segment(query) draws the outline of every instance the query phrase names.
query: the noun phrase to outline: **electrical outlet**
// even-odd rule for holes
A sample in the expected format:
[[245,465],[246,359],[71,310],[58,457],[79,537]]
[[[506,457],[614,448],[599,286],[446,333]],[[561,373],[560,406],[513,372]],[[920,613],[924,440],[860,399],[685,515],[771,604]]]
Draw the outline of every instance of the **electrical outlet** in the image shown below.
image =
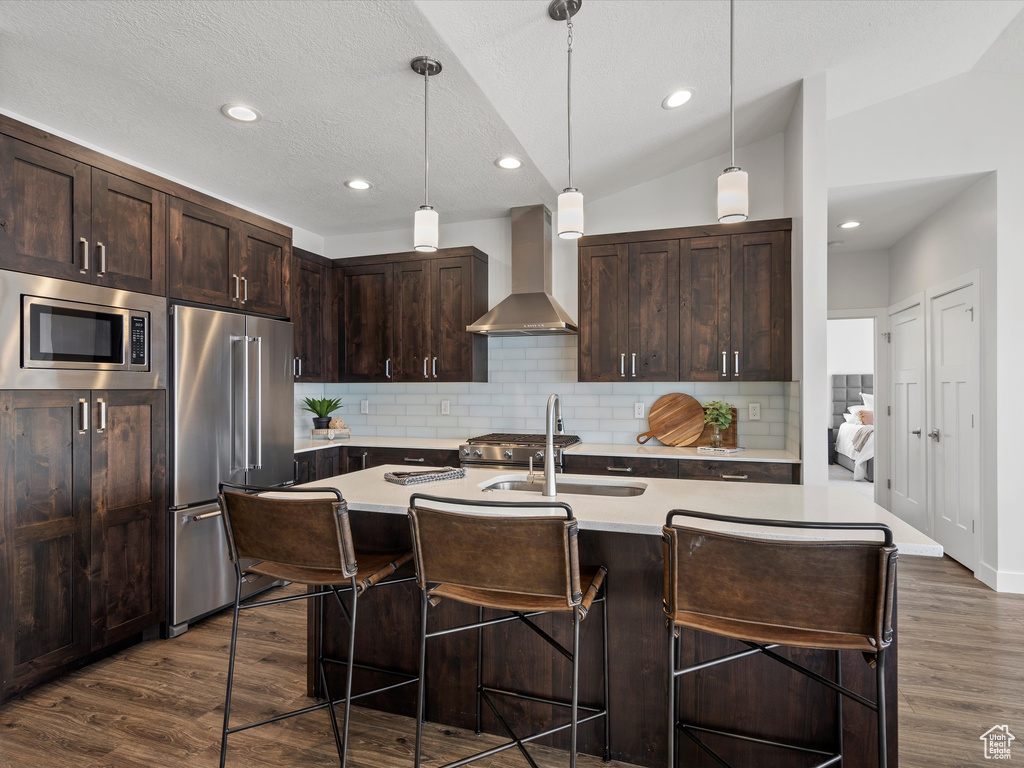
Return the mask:
[[369,400],[360,400],[360,414],[369,414]]
[[640,419],[645,418],[645,404],[642,402],[634,402],[634,417]]
[[450,415],[450,400],[441,400],[441,415]]
[[760,403],[750,403],[748,406],[748,413],[749,419],[753,421],[760,420],[761,414]]

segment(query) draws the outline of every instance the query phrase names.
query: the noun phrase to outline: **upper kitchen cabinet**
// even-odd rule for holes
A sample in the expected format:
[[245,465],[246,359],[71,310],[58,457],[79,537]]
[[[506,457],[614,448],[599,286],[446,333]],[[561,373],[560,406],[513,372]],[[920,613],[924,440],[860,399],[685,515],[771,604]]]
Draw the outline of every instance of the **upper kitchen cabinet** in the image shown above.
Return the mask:
[[343,289],[339,298],[343,306],[341,380],[386,382],[487,381],[486,338],[466,332],[466,327],[486,311],[487,279],[487,256],[474,248],[441,249],[433,256],[418,254],[394,254],[345,260],[337,265],[343,275]]
[[580,247],[580,315],[579,368],[581,381],[673,381],[679,379],[678,319],[679,313],[679,245],[678,240],[635,242]]
[[242,287],[239,306],[246,311],[280,317],[288,317],[291,239],[245,222],[241,221],[239,225],[241,242],[238,272]]
[[0,266],[13,270],[153,294],[164,294],[165,287],[167,201],[164,193],[79,161],[0,134]]
[[291,317],[294,325],[295,377],[296,382],[324,382],[337,380],[337,331],[338,325],[337,288],[330,260],[301,249],[293,248],[291,271],[292,296]]
[[579,369],[581,381],[785,381],[791,378],[791,318],[790,219],[584,237],[580,241],[580,320]]

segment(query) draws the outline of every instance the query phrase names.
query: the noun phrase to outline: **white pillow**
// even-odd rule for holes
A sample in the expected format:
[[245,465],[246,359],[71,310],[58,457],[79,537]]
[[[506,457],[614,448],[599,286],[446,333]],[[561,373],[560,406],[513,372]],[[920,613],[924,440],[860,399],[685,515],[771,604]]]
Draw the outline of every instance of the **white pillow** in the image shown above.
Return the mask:
[[856,415],[863,410],[872,410],[868,406],[864,405],[855,405],[848,408],[848,413]]
[[869,410],[874,410],[874,395],[861,392],[861,397],[864,404]]
[[846,423],[852,423],[859,424],[860,421],[857,415],[850,413],[843,414]]

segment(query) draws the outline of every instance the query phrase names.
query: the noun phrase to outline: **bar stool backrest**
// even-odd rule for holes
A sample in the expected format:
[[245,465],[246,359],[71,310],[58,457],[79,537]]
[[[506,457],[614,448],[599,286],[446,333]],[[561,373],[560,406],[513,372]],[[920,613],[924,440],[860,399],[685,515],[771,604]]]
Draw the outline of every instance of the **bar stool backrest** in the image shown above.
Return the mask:
[[[456,499],[444,499],[414,494],[410,502],[409,514],[418,581],[421,589],[429,589],[428,584],[441,584],[564,599],[569,607],[578,606],[582,598],[577,540],[578,525],[567,505],[552,502],[519,504],[514,502],[466,503]],[[524,511],[532,508],[563,507],[568,516],[523,516]],[[495,508],[494,514],[479,514],[479,507]],[[447,508],[442,510],[423,505],[434,501]],[[461,504],[467,508],[466,512],[452,511]],[[477,513],[468,510],[477,507]]]
[[235,485],[231,487],[250,491],[231,490],[224,483],[219,497],[232,562],[238,563],[239,558],[249,558],[300,567],[341,571],[347,576],[355,576],[357,569],[346,503],[337,492],[337,499],[296,499],[268,498],[251,492],[258,491],[287,494],[291,489]]
[[[665,562],[665,613],[674,623],[756,642],[828,648],[841,647],[871,651],[889,646],[892,636],[891,622],[896,556],[889,529],[879,524],[818,524],[809,526],[782,521],[744,519],[674,510],[663,530]],[[673,516],[697,517],[742,525],[799,528],[813,527],[836,531],[870,529],[885,532],[885,543],[841,540],[799,541],[721,533],[673,524]]]

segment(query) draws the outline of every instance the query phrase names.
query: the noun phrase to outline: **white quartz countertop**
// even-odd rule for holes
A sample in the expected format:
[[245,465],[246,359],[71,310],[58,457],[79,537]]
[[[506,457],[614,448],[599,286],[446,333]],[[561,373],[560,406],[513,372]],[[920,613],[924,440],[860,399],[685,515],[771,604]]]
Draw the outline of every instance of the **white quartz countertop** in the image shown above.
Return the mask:
[[[649,478],[635,478],[627,482],[647,485],[644,494],[630,498],[559,493],[556,500],[570,504],[582,529],[660,536],[668,512],[676,508],[734,516],[812,522],[884,523],[891,528],[900,553],[908,555],[942,556],[942,546],[854,490],[828,487]],[[523,473],[483,469],[467,469],[466,478],[404,486],[385,481],[384,474],[389,471],[409,471],[407,466],[381,466],[310,483],[300,487],[334,487],[341,491],[351,509],[405,515],[412,492],[472,501],[543,501],[539,493],[510,491],[483,491],[483,487],[500,478],[524,477]],[[796,531],[774,528],[741,529],[746,533],[778,538],[823,539],[822,531]],[[727,531],[738,531],[737,526],[691,518],[686,524],[693,527]],[[584,478],[595,484],[614,484],[622,480],[581,475],[563,476],[558,477],[577,482]],[[826,538],[863,539],[868,534],[857,532],[829,532]]]
[[[652,444],[608,444],[582,443],[566,449],[566,453],[584,455],[662,458],[682,460],[706,460],[766,462],[771,463],[800,463],[800,458],[784,450],[768,450],[748,449],[732,454],[699,453],[696,448],[682,448]],[[418,449],[457,450],[468,439],[441,439],[363,436],[353,436],[331,441],[296,437],[294,452],[299,453],[339,446],[382,447]]]

